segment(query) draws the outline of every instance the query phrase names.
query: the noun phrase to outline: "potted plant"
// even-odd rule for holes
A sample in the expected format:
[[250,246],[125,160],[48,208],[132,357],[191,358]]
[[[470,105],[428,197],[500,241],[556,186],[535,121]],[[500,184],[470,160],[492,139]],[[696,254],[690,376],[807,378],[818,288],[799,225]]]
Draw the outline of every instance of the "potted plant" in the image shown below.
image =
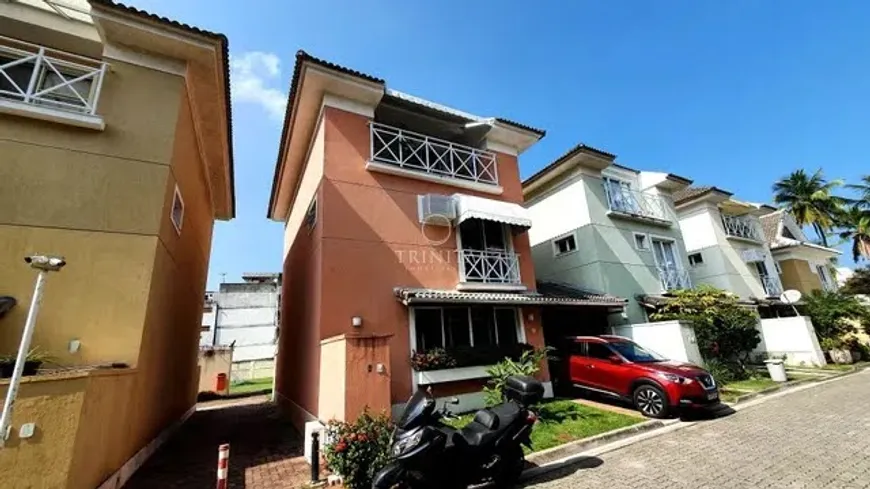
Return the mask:
[[824,338],[821,343],[822,349],[828,352],[828,354],[833,362],[837,364],[849,364],[853,363],[853,360],[851,352],[848,348],[845,348],[844,342],[838,338]]
[[0,378],[8,378],[12,376],[14,369],[15,361],[15,357],[7,355],[0,355]]
[[23,376],[29,376],[36,375],[42,364],[50,360],[50,356],[38,347],[35,347],[30,350],[26,356],[23,372]]

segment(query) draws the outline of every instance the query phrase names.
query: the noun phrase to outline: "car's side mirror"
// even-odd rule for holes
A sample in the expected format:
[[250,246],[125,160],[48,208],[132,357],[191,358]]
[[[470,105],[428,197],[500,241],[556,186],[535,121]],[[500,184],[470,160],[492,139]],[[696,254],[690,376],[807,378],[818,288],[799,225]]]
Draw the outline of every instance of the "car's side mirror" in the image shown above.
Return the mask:
[[610,362],[614,364],[622,364],[623,362],[622,358],[617,355],[612,355],[608,357]]

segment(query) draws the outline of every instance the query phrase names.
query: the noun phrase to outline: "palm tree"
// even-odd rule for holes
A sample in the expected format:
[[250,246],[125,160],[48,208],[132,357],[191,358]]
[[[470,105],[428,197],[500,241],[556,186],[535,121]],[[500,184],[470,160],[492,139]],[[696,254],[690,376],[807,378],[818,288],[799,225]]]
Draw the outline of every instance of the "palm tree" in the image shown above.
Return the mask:
[[859,205],[864,208],[870,209],[870,175],[866,175],[860,178],[860,184],[850,184],[845,186],[848,188],[857,191],[859,195],[858,204]]
[[841,230],[839,235],[842,239],[852,242],[852,251],[853,259],[856,263],[862,258],[870,260],[870,210],[863,209],[859,204],[855,204],[847,209],[843,210],[837,218],[837,225]]
[[842,181],[834,180],[829,182],[824,178],[821,168],[811,176],[801,169],[793,172],[785,178],[778,181],[773,185],[774,200],[780,207],[789,211],[799,226],[810,225],[819,237],[822,244],[828,247],[827,232],[835,226],[836,217],[842,207],[851,201],[832,194],[833,190],[842,185]]

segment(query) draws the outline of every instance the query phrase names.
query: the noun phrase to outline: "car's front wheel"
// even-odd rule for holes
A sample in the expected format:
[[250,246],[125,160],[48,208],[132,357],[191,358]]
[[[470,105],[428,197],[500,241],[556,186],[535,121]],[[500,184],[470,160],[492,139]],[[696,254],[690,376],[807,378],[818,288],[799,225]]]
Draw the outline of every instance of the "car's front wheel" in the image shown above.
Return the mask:
[[645,416],[653,418],[664,418],[668,416],[670,409],[666,393],[660,387],[649,384],[645,384],[637,387],[634,392],[633,399],[635,407]]

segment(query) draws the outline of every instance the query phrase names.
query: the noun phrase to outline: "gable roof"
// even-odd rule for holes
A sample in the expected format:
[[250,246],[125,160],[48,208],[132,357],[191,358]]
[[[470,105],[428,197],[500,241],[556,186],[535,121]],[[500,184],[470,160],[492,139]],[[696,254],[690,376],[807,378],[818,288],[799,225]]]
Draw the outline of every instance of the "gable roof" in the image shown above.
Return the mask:
[[673,199],[675,204],[679,204],[694,199],[699,198],[712,193],[715,192],[727,195],[729,197],[733,195],[732,193],[714,186],[692,186],[673,192]]
[[759,217],[761,224],[765,239],[771,246],[777,239],[779,234],[780,224],[783,220],[784,212],[783,210],[779,210],[772,213]]
[[177,29],[186,33],[209,39],[219,44],[223,59],[219,69],[223,72],[223,89],[225,97],[224,103],[225,109],[228,161],[229,203],[229,218],[234,218],[236,214],[236,204],[234,170],[234,156],[232,128],[232,117],[228,39],[226,35],[206,30],[180,22],[111,0],[88,0],[91,6],[101,7],[129,15],[173,29]]
[[379,100],[390,100],[413,106],[418,110],[434,112],[467,122],[481,122],[493,125],[500,124],[533,135],[535,142],[545,136],[546,131],[538,129],[499,117],[482,117],[467,113],[388,88],[386,80],[379,77],[336,64],[313,56],[300,49],[296,54],[294,70],[292,74],[279,146],[267,213],[267,218],[274,219],[278,195],[282,182],[282,168],[290,148],[294,121],[294,111],[299,102],[304,66],[312,66],[350,77],[373,86],[382,93]]

